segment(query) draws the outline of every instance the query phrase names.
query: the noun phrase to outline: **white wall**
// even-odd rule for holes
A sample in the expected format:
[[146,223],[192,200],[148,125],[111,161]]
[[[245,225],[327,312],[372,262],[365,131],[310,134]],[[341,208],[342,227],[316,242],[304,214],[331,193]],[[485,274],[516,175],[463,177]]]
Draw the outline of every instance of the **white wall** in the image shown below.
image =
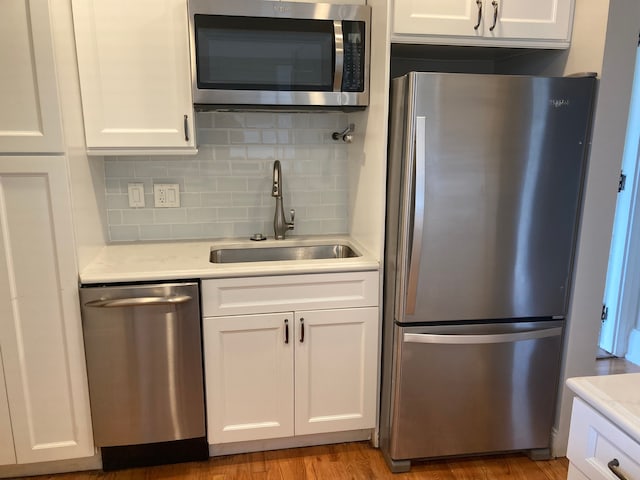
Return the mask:
[[106,243],[106,212],[104,204],[104,170],[101,158],[87,158],[86,151],[75,48],[70,0],[51,2],[51,23],[54,40],[54,49],[66,152],[70,180],[78,265],[81,270]]
[[640,4],[629,0],[577,0],[572,45],[568,51],[549,60],[539,58],[536,66],[542,74],[569,74],[588,71],[598,72],[600,80],[584,200],[582,217],[574,275],[574,281],[565,337],[565,354],[563,362],[553,452],[557,456],[565,456],[573,395],[564,385],[566,378],[595,374],[595,358],[600,325],[600,316],[616,200],[618,180],[622,158],[633,76],[634,62],[640,24]]
[[386,167],[388,112],[389,68],[390,44],[389,42],[390,2],[386,0],[368,0],[367,4],[372,7],[372,32],[370,50],[371,54],[370,65],[370,104],[366,110],[349,116],[351,122],[355,124],[354,142],[349,146],[350,216],[349,233],[369,251],[380,259],[383,257],[386,180]]

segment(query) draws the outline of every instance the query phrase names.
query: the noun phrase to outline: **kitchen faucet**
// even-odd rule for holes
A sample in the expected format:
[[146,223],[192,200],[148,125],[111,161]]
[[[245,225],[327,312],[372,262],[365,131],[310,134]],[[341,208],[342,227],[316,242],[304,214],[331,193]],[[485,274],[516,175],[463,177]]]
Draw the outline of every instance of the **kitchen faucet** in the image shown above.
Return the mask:
[[293,230],[294,228],[295,209],[290,209],[290,222],[286,221],[283,209],[282,194],[282,184],[281,186],[282,177],[280,161],[276,160],[273,167],[273,176],[272,197],[275,197],[276,203],[274,218],[274,235],[276,240],[281,240],[285,238],[285,233],[289,230]]

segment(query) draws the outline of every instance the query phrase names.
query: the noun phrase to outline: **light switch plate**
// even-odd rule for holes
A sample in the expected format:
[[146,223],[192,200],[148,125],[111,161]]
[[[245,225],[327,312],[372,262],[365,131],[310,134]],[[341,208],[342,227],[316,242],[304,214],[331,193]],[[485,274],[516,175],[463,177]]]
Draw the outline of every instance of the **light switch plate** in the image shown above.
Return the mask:
[[154,206],[160,208],[171,208],[180,207],[180,201],[179,184],[154,184]]
[[128,183],[128,199],[129,207],[134,208],[145,207],[144,188],[144,183]]

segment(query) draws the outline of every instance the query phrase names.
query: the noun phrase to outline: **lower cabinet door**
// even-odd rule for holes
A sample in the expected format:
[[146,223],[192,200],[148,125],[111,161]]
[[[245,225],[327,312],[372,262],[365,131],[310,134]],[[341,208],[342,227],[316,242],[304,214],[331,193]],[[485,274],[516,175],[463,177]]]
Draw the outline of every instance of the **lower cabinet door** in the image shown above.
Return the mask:
[[4,372],[2,361],[2,353],[0,350],[0,465],[6,465],[15,464],[16,460],[10,416],[6,389],[5,385]]
[[605,480],[618,478],[635,479],[640,478],[640,444],[629,436],[616,425],[580,398],[574,397],[567,454],[572,466],[570,470],[570,479],[578,479],[582,478],[572,470],[578,470],[587,478],[591,480]]
[[375,424],[377,361],[378,307],[363,308],[343,309],[296,312],[295,327],[295,434],[300,435],[373,428]]
[[254,315],[204,318],[203,326],[208,434],[208,443],[213,444],[294,436],[293,413],[293,313],[288,313]]
[[10,413],[17,464],[41,462],[94,456],[94,452],[77,284],[78,278],[66,160],[63,156],[18,157],[0,156],[0,345],[4,367],[4,380]]

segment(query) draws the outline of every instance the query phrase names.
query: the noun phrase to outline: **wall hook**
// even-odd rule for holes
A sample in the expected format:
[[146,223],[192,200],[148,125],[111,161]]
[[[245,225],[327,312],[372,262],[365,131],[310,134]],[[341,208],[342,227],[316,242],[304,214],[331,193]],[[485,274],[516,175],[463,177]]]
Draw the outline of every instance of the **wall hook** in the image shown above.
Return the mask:
[[341,139],[347,143],[351,143],[353,139],[352,134],[355,130],[355,124],[351,123],[341,132],[332,132],[332,139],[336,141]]

